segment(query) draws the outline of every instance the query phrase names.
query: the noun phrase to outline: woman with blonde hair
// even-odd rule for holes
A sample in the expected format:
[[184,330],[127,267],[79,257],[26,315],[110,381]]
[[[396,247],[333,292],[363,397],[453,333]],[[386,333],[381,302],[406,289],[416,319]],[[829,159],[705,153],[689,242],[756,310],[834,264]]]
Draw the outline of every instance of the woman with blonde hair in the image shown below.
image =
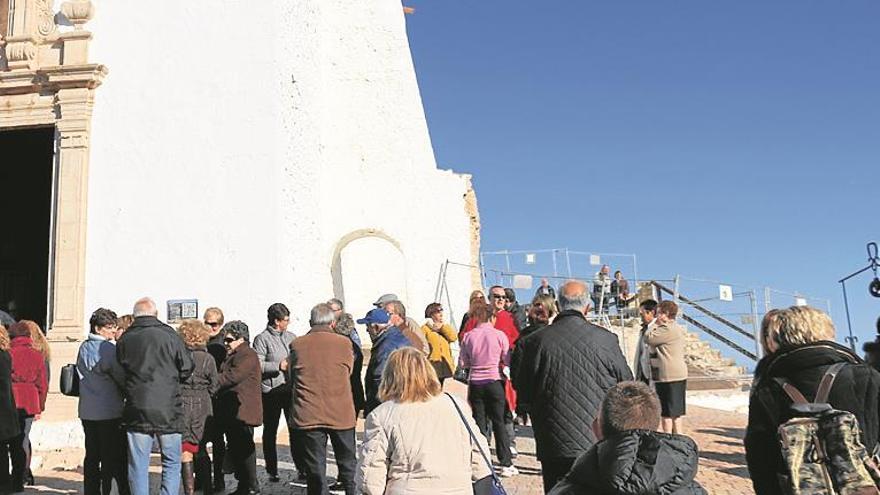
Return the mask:
[[[485,293],[481,290],[473,290],[470,295],[468,304],[469,308],[475,303],[479,302],[486,303],[486,298]],[[466,332],[466,329],[468,329],[468,321],[470,317],[470,310],[463,315],[459,330],[459,339],[462,333]]]
[[467,410],[465,402],[443,393],[433,367],[420,351],[410,347],[405,347],[392,352],[383,371],[378,397],[384,402],[367,417],[363,444],[360,449],[356,481],[357,492],[366,495],[417,495],[422,494],[473,495],[473,483],[492,475],[482,453],[489,452],[485,437],[470,434],[478,429],[468,414],[460,414],[459,410]]
[[755,492],[763,495],[787,493],[778,480],[785,478],[786,470],[777,437],[778,426],[792,418],[791,405],[793,401],[782,387],[783,382],[795,387],[808,401],[815,400],[820,383],[828,372],[836,376],[827,399],[833,408],[848,411],[855,415],[859,423],[862,443],[870,453],[880,440],[880,374],[849,349],[835,342],[835,330],[831,318],[820,310],[806,306],[794,306],[786,309],[775,309],[767,312],[762,322],[760,337],[765,356],[757,363],[749,403],[749,416],[745,439],[746,460]]
[[212,329],[199,320],[187,319],[180,324],[178,332],[192,354],[194,365],[193,372],[181,386],[181,395],[183,403],[184,421],[184,432],[182,437],[181,470],[185,495],[193,495],[195,488],[193,461],[199,450],[200,443],[203,439],[207,418],[213,415],[212,396],[218,387],[217,369],[213,358],[208,352],[206,346]]

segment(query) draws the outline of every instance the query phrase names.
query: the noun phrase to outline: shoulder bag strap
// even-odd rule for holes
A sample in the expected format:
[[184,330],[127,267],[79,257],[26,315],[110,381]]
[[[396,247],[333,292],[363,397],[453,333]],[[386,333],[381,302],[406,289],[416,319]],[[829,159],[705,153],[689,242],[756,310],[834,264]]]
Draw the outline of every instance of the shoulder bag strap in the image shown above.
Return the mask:
[[776,382],[782,387],[783,391],[787,394],[794,404],[809,404],[809,403],[800,391],[789,382],[783,378],[776,377],[774,380]]
[[838,374],[847,363],[841,362],[833,365],[828,368],[823,376],[817,391],[816,397],[814,401],[816,403],[827,403],[833,384]]
[[474,432],[468,423],[461,409],[455,400],[448,392],[443,392],[450,400],[453,404],[462,422],[468,431],[471,439],[474,442],[490,471],[492,477],[496,479],[496,476],[491,461],[483,450]]

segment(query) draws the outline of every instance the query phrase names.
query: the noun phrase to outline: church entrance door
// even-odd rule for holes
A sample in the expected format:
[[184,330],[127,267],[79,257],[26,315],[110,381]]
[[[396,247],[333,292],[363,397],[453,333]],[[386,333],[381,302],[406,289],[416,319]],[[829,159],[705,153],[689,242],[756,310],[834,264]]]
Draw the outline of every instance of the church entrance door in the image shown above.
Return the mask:
[[19,130],[0,130],[0,229],[0,308],[10,313],[18,319],[28,319],[36,321],[45,331],[49,312],[50,261],[52,241],[53,183],[55,144],[55,130],[52,126]]

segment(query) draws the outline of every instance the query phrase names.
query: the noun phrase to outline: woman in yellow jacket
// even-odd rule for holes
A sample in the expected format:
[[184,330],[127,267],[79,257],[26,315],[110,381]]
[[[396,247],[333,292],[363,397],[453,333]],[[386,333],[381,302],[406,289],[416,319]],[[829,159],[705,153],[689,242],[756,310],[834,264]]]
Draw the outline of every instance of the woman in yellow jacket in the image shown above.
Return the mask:
[[430,303],[425,310],[425,317],[429,320],[421,327],[430,349],[428,358],[435,370],[442,386],[445,379],[453,376],[454,364],[449,343],[456,341],[458,337],[454,329],[449,324],[444,322],[444,310],[440,303]]

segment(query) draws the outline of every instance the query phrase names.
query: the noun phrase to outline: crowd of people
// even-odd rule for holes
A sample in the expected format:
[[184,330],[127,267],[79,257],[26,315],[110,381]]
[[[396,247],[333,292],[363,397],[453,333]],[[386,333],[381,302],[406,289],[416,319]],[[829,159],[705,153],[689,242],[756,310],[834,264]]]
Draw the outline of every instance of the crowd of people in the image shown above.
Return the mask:
[[[490,486],[516,474],[516,429],[531,424],[546,494],[706,493],[696,480],[699,449],[683,428],[687,374],[684,328],[676,323],[678,308],[673,301],[642,300],[638,306],[642,325],[634,363],[628,365],[614,333],[589,321],[594,292],[587,283],[570,279],[555,289],[544,282],[528,305],[518,304],[515,291],[501,286],[471,293],[469,309],[458,332],[446,321],[442,304],[429,303],[420,326],[395,294],[383,294],[363,318],[355,320],[337,298],[312,307],[308,332],[298,338],[290,329],[290,311],[282,302],[268,306],[266,328],[254,336],[242,320],[227,321],[221,308],[207,308],[202,319],[183,320],[176,329],[160,321],[155,303],[149,297],[136,301],[132,314],[122,316],[102,307],[91,314],[89,334],[78,353],[79,413],[85,436],[84,493],[149,494],[150,454],[157,449],[161,456],[161,494],[225,493],[227,474],[237,479],[236,494],[260,494],[254,427],[263,426],[262,449],[268,483],[280,482],[276,433],[283,413],[295,470],[310,495],[341,491],[347,494],[452,494],[491,493]],[[828,315],[807,306],[768,311],[760,327],[764,356],[755,369],[745,443],[748,469],[757,494],[787,493],[793,473],[777,437],[777,428],[794,417],[792,388],[854,415],[859,444],[876,453],[880,432],[880,373],[834,340],[834,328]],[[0,483],[18,493],[31,481],[28,432],[45,408],[49,369],[49,347],[37,323],[21,320],[0,328],[0,451],[5,462]],[[449,377],[467,384],[466,402],[442,391]],[[364,325],[372,343],[365,371],[365,356],[356,325]],[[327,477],[328,440],[339,472],[333,485]],[[358,447],[355,430],[359,414],[365,418],[363,442]]]

